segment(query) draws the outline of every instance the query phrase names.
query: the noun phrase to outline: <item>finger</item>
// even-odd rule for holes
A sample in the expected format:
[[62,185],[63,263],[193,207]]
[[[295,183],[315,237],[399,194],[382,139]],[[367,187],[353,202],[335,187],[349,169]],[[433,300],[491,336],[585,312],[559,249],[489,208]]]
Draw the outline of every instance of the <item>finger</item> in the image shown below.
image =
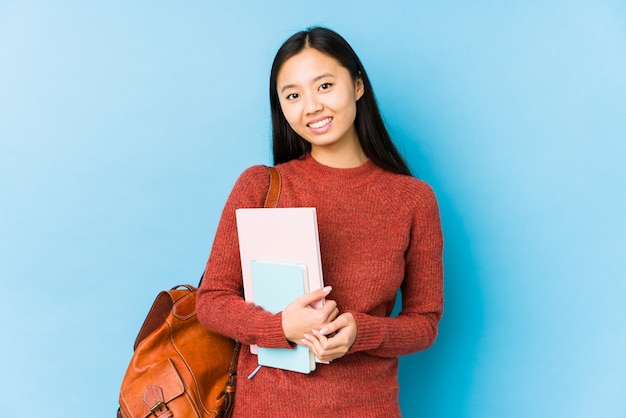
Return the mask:
[[306,306],[311,304],[324,298],[331,292],[332,288],[330,285],[325,287],[303,295],[298,298],[297,300],[302,306]]
[[338,331],[342,328],[348,325],[348,322],[344,316],[340,315],[333,320],[324,327],[319,330],[320,335],[330,335]]
[[323,323],[328,323],[334,320],[337,316],[339,312],[335,301],[327,299],[325,304],[320,308],[318,310],[321,319]]
[[[320,360],[329,361],[339,358],[345,355],[354,342],[356,335],[356,325],[351,314],[342,314],[338,319],[319,331],[314,330],[306,337],[307,345],[311,350]],[[319,332],[324,330],[325,333]]]
[[303,340],[307,342],[311,348],[315,347],[315,350],[320,351],[327,350],[329,343],[327,337],[322,335],[316,330],[312,330],[310,333],[306,333]]
[[302,340],[301,338],[301,343],[306,346],[313,350],[316,350],[321,349],[321,345],[319,340],[317,336],[312,333],[304,333]]
[[323,343],[317,338],[314,336],[309,335],[310,339],[307,341],[307,345],[315,356],[322,361],[329,361],[334,360],[343,356],[346,351],[342,345],[336,346],[333,344],[329,344],[329,342]]
[[304,333],[303,338],[302,337],[301,342],[302,344],[307,346],[309,347],[313,344],[312,340],[313,338],[311,334]]
[[303,344],[306,345],[317,358],[322,361],[327,362],[343,357],[346,353],[348,348],[342,339],[328,338],[317,333],[313,333],[311,334],[306,334],[306,339],[303,339]]
[[332,337],[327,337],[314,330],[313,335],[316,339],[311,339],[311,341],[320,355],[326,358],[330,356],[336,358],[342,356],[347,350],[346,342],[346,338],[337,334]]
[[338,316],[339,315],[339,311],[337,307],[336,306],[328,316],[327,315],[326,322],[331,322],[335,320]]
[[313,334],[317,339],[319,343],[319,347],[327,353],[334,352],[338,349],[345,353],[346,342],[346,338],[338,332],[331,337],[328,337],[319,333],[318,331],[314,331]]
[[[317,333],[313,333],[309,334],[305,334],[302,341],[303,345],[306,345],[317,358],[323,361],[330,361],[332,354],[325,346],[327,342],[325,337],[320,335]],[[324,341],[319,340],[324,338]]]

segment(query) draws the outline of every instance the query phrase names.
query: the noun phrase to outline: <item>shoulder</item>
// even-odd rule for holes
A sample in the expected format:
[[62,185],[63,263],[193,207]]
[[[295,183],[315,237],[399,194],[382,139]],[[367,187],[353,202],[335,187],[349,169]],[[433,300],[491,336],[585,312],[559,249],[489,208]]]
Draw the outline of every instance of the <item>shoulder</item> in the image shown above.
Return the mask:
[[385,171],[383,175],[383,186],[392,190],[402,199],[412,200],[419,199],[430,201],[436,201],[435,193],[432,187],[424,181],[414,177],[406,175],[393,173]]
[[429,184],[424,181],[411,176],[385,172],[380,178],[381,195],[386,206],[396,208],[397,213],[414,219],[439,218],[439,207],[437,198],[434,190]]
[[268,181],[268,174],[267,167],[263,165],[254,165],[244,170],[239,176],[237,180],[236,184],[246,185],[263,183]]
[[266,166],[262,165],[255,165],[246,169],[239,175],[231,192],[230,199],[234,201],[236,207],[256,207],[262,204],[266,191],[269,185],[269,174]]

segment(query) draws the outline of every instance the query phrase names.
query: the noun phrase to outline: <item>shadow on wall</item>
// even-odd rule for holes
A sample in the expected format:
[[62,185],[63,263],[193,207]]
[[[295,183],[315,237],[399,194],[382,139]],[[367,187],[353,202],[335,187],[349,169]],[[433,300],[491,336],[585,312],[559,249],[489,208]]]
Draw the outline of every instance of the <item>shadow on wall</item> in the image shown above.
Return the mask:
[[405,141],[406,147],[404,154],[410,166],[419,168],[416,174],[428,181],[437,193],[444,233],[444,250],[445,294],[444,314],[439,327],[439,335],[434,345],[426,351],[401,358],[399,375],[400,387],[400,401],[404,416],[426,418],[459,417],[465,416],[470,398],[479,340],[483,326],[483,316],[484,306],[482,300],[479,274],[474,257],[471,251],[471,240],[462,221],[462,208],[457,208],[447,193],[445,184],[440,183],[437,173],[429,172],[429,163],[419,164],[424,160],[419,143]]

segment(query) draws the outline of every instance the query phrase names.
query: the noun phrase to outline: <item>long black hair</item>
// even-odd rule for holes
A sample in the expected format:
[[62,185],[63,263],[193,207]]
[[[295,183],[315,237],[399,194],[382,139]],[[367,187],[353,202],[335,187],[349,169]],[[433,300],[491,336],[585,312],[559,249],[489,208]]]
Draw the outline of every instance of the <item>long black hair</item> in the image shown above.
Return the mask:
[[274,165],[298,158],[311,151],[311,145],[296,133],[289,125],[282,111],[277,90],[277,75],[285,61],[307,48],[313,48],[337,60],[339,64],[346,68],[355,82],[360,77],[364,86],[364,93],[357,103],[355,126],[361,146],[366,156],[383,169],[400,174],[411,175],[409,168],[393,143],[383,121],[368,77],[359,58],[345,39],[335,32],[329,29],[321,27],[313,27],[295,34],[288,39],[279,49],[274,59],[270,75],[270,83],[269,88],[273,137],[273,148]]

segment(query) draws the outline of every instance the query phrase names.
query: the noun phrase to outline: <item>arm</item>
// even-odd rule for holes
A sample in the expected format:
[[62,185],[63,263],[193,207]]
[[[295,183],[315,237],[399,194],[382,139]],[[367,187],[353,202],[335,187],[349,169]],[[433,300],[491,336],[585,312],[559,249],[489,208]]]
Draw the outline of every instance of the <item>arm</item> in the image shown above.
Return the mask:
[[423,350],[431,346],[437,335],[438,325],[443,309],[443,274],[442,259],[443,241],[438,208],[434,193],[428,187],[419,197],[419,204],[413,214],[410,236],[410,243],[405,256],[405,277],[402,283],[402,310],[397,317],[381,317],[353,311],[345,312],[318,333],[308,336],[309,345],[320,359],[329,360],[351,352],[364,351],[373,356],[388,357],[404,355]]
[[409,246],[405,256],[405,277],[401,286],[402,300],[402,309],[399,315],[393,318],[379,318],[353,312],[359,333],[357,340],[350,350],[355,351],[365,350],[372,355],[384,357],[400,356],[427,349],[434,343],[437,335],[439,321],[443,312],[443,239],[438,205],[432,189],[426,188],[420,197],[420,204],[414,213]]

